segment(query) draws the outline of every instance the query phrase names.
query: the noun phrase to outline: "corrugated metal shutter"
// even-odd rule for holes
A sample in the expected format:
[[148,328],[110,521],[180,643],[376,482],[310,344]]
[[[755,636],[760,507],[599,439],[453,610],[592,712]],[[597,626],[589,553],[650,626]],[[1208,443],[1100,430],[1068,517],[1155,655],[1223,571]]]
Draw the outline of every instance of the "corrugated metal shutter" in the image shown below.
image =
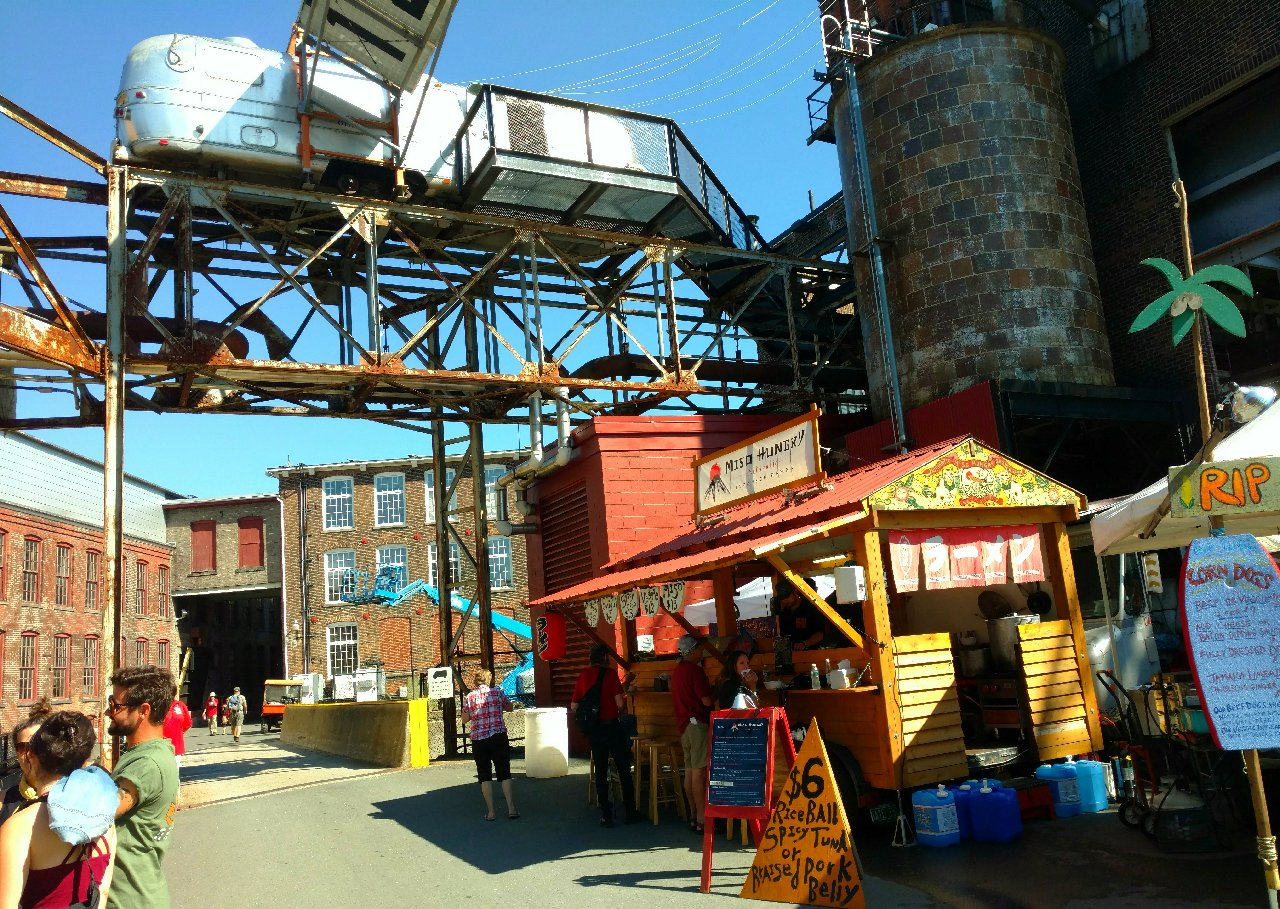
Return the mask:
[[587,492],[585,486],[579,486],[540,506],[545,591],[550,594],[590,579],[595,571],[592,563]]
[[[543,550],[543,562],[546,593],[552,593],[592,578],[595,568],[592,559],[587,489],[583,485],[566,491],[552,500],[541,503],[539,507]],[[552,706],[568,706],[578,676],[587,664],[592,641],[571,622],[567,626],[565,657],[550,666]],[[575,752],[585,750],[586,743],[571,723],[571,746]]]

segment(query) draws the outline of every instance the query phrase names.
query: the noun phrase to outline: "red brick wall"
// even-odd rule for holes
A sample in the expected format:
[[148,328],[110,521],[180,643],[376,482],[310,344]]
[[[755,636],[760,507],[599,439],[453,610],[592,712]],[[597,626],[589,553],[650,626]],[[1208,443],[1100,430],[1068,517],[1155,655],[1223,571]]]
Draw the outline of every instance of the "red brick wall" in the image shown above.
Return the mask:
[[[972,434],[980,441],[999,450],[1002,446],[995,410],[994,389],[991,382],[981,382],[965,390],[908,410],[904,415],[908,437],[913,447],[921,447],[961,435]],[[886,420],[850,433],[846,439],[850,468],[856,468],[882,459],[888,454],[886,447],[894,441],[890,422]]]
[[[55,699],[55,706],[81,710],[96,719],[101,714],[103,692],[111,671],[102,641],[104,588],[100,585],[98,609],[86,609],[85,568],[87,551],[103,552],[102,531],[0,507],[0,533],[4,533],[4,566],[0,580],[0,625],[0,729],[7,733],[36,698],[53,695],[54,637],[69,635],[66,697]],[[169,670],[176,671],[181,649],[170,603],[167,617],[159,614],[158,568],[171,569],[170,549],[166,545],[126,539],[125,546],[125,598],[122,614],[124,664],[133,664],[136,640],[146,639],[149,661],[155,663],[159,641],[169,641]],[[18,700],[21,638],[25,631],[37,634],[34,698]],[[35,603],[23,600],[23,571],[24,541],[31,537],[41,542],[39,593]],[[99,639],[97,689],[87,696],[83,691],[85,637]],[[66,605],[56,604],[56,547],[60,544],[70,546],[70,570]],[[136,614],[136,563],[141,560],[147,563],[146,614]],[[105,572],[105,563],[99,558],[100,568]]]

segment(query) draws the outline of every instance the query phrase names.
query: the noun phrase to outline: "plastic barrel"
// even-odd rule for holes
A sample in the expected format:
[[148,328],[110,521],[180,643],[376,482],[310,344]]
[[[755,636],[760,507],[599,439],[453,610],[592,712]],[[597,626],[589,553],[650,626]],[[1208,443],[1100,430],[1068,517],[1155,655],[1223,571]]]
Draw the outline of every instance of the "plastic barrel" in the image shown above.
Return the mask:
[[1053,794],[1055,813],[1058,818],[1080,815],[1081,811],[1080,794],[1075,764],[1064,764],[1054,765],[1044,764],[1037,768],[1034,774],[1037,778],[1045,780],[1050,784]]
[[525,774],[531,778],[553,778],[567,775],[569,744],[567,710],[562,707],[531,709],[523,711],[525,726]]
[[912,800],[917,839],[920,845],[935,847],[944,847],[956,844],[960,841],[961,836],[955,795],[940,784],[934,789],[925,789],[913,793]]
[[990,843],[1008,843],[1020,836],[1022,832],[1021,812],[1016,791],[1011,789],[983,787],[970,797],[970,809],[974,841]]
[[1077,772],[1081,810],[1082,813],[1095,813],[1103,811],[1108,807],[1107,776],[1110,771],[1109,765],[1091,760],[1082,760],[1074,763]]
[[962,841],[972,838],[972,827],[970,801],[977,789],[965,783],[958,786],[947,787],[954,794],[959,826],[959,834]]

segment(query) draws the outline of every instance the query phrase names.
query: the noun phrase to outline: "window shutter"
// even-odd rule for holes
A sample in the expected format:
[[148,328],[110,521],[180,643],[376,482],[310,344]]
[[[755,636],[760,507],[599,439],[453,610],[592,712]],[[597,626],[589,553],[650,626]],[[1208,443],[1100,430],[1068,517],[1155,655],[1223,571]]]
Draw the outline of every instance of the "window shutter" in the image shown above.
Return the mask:
[[192,557],[191,571],[211,571],[216,569],[215,530],[215,521],[195,521],[191,525]]
[[262,517],[246,517],[238,520],[239,567],[243,568],[264,566],[263,537],[264,522]]

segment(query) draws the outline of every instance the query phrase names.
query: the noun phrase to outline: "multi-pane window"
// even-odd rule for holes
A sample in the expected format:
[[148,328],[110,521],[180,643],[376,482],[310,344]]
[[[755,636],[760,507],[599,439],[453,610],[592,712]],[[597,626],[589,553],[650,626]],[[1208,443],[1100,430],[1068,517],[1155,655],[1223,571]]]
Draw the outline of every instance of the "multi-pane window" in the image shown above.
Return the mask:
[[145,615],[147,610],[148,563],[140,560],[135,563],[135,615]]
[[51,696],[54,700],[69,698],[70,694],[70,656],[69,652],[70,636],[61,633],[53,638],[54,647],[53,651]]
[[330,676],[349,675],[354,673],[357,665],[358,649],[357,626],[353,623],[341,623],[328,626],[327,636],[328,667]]
[[41,540],[33,538],[25,538],[24,543],[23,573],[22,582],[22,599],[26,602],[33,603],[38,602],[40,590],[39,589],[41,552]]
[[[424,476],[426,503],[426,521],[435,521],[435,490],[434,486],[435,470],[426,470]],[[448,517],[450,521],[456,520],[456,512],[458,508],[458,494],[455,487],[453,494],[449,499],[448,506]],[[456,471],[448,468],[445,472],[445,485],[447,490],[453,486],[456,476]]]
[[85,609],[95,610],[99,608],[101,581],[101,567],[100,554],[95,551],[87,551],[85,561]]
[[4,530],[0,530],[0,601],[6,600],[8,595],[7,576],[7,534]]
[[323,526],[325,530],[342,529],[350,529],[354,527],[353,512],[353,479],[341,478],[326,478],[322,485],[323,515]]
[[375,501],[375,526],[401,525],[405,523],[405,479],[403,473],[385,473],[374,477]]
[[264,520],[259,516],[241,517],[238,521],[238,551],[240,568],[250,568],[261,567],[265,565],[263,540]]
[[513,576],[510,537],[490,537],[487,546],[489,566],[489,576],[491,588],[509,588],[513,586]]
[[[457,542],[450,542],[448,546],[449,575],[451,583],[457,584],[462,582],[462,570],[460,554]],[[428,543],[428,560],[429,564],[428,583],[433,586],[437,586],[437,549],[436,542]]]
[[66,607],[69,603],[69,594],[72,550],[70,546],[65,544],[57,544],[55,552],[55,605]]
[[486,506],[488,519],[492,521],[503,520],[507,518],[505,490],[498,487],[497,480],[507,472],[501,465],[486,465],[485,472]]
[[145,638],[139,638],[135,640],[135,665],[142,666],[149,664],[149,641]]
[[397,590],[403,587],[408,583],[407,563],[407,547],[403,545],[391,545],[378,548],[376,552],[376,568],[379,575],[384,568],[391,568],[395,570],[397,582],[395,586]]
[[216,523],[211,520],[203,520],[191,523],[192,558],[191,571],[195,572],[216,571]]
[[324,554],[326,602],[335,603],[340,601],[343,594],[350,595],[355,593],[355,551],[348,549],[328,551]]
[[158,583],[157,592],[157,598],[159,615],[164,618],[168,618],[170,614],[169,571],[168,566],[160,565],[157,570]]
[[20,702],[31,701],[35,699],[36,685],[36,663],[38,651],[38,639],[35,632],[25,632],[21,637],[19,667],[18,692],[18,698]]
[[98,638],[94,636],[88,636],[84,639],[83,646],[84,665],[82,680],[82,694],[87,697],[97,696],[98,690]]
[[157,642],[157,665],[163,668],[169,668],[169,641],[165,640],[161,640]]

